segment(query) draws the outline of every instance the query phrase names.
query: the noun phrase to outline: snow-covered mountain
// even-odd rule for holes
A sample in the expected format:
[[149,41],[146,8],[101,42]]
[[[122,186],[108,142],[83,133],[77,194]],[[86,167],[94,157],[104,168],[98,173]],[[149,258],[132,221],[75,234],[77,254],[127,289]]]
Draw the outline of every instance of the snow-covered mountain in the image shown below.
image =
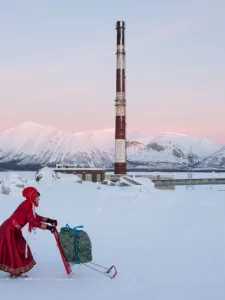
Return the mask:
[[4,131],[0,136],[0,163],[14,161],[20,164],[43,164],[41,165],[60,163],[69,163],[73,162],[79,164],[83,163],[93,165],[109,165],[112,163],[113,153],[111,155],[108,145],[109,136],[111,136],[110,130],[102,130],[100,135],[98,131],[79,133],[75,134],[62,131],[50,126],[44,126],[30,122],[24,122],[24,123]]
[[128,160],[141,164],[142,163],[147,163],[153,166],[159,165],[159,164],[168,166],[173,165],[186,165],[188,162],[188,157],[191,151],[195,163],[199,162],[222,147],[217,145],[211,141],[203,137],[197,137],[189,136],[181,134],[169,133],[161,133],[153,137],[147,144],[141,143],[136,143],[132,142],[128,143]]
[[[0,134],[0,163],[14,162],[21,165],[37,164],[46,165],[61,163],[65,163],[88,164],[94,166],[104,166],[109,167],[113,165],[114,161],[114,129],[109,129],[89,131],[76,133],[71,133],[60,130],[50,126],[45,126],[30,122],[25,122],[21,124],[6,130]],[[130,131],[127,136],[127,159],[131,165],[147,165],[152,166],[156,164],[183,165],[187,164],[188,160],[187,158],[191,147],[195,162],[200,161],[218,151],[221,147],[203,137],[195,137],[174,133],[155,133],[147,131]]]
[[199,167],[206,168],[225,168],[225,147],[223,147],[212,155],[203,160],[199,165]]

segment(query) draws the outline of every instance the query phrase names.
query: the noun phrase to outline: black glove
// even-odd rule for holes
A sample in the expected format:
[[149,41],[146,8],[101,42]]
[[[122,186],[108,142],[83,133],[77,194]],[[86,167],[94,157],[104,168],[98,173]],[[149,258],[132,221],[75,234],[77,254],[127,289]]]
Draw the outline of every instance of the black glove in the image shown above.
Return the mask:
[[49,223],[53,225],[53,226],[57,226],[58,223],[56,222],[58,221],[53,219],[47,218],[46,223]]
[[50,233],[54,233],[56,230],[57,229],[53,226],[47,225],[46,229],[50,231],[52,232]]

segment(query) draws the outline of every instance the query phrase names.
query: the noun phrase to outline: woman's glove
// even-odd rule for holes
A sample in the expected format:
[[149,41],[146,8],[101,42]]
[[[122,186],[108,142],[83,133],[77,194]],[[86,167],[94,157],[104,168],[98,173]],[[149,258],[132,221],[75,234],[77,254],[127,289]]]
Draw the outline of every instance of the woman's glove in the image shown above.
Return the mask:
[[50,231],[52,232],[50,233],[54,233],[56,230],[57,229],[53,226],[47,225],[46,229]]
[[57,226],[58,223],[56,222],[58,221],[53,219],[47,218],[46,223],[49,223],[53,225],[53,226]]

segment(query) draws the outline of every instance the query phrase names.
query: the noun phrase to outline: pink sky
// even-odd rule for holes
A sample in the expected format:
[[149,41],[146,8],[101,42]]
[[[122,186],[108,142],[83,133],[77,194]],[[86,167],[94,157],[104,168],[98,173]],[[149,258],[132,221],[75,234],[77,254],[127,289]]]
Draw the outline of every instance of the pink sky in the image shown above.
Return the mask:
[[205,137],[225,146],[225,62],[224,58],[225,40],[225,2],[221,0],[208,1],[198,0],[189,0],[183,5],[182,1],[175,0],[151,3],[147,1],[141,5],[137,2],[127,9],[130,2],[116,0],[107,4],[100,1],[89,2],[90,11],[86,9],[86,2],[79,2],[79,7],[72,1],[67,5],[59,1],[51,6],[48,1],[33,2],[26,0],[14,4],[14,10],[6,0],[2,6],[0,12],[1,27],[8,29],[0,32],[0,131],[27,120],[46,125],[52,125],[60,129],[74,132],[99,129],[110,128],[114,126],[115,111],[114,102],[116,94],[115,86],[116,72],[116,38],[115,23],[122,18],[126,23],[126,70],[127,122],[128,130],[134,128],[155,131],[169,131]]

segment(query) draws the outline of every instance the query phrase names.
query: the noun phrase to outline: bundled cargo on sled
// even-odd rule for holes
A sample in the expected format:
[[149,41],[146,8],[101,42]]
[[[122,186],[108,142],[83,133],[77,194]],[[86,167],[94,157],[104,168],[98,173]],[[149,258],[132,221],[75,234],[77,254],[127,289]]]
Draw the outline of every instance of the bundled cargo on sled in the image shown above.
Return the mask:
[[65,258],[68,262],[73,263],[86,263],[92,261],[92,247],[90,239],[88,235],[85,231],[76,229],[81,228],[84,226],[79,226],[72,229],[67,225],[66,227],[62,227],[59,233],[59,241],[62,247],[62,250]]
[[[77,264],[81,264],[94,270],[102,274],[107,276],[112,279],[117,275],[117,271],[114,265],[110,267],[105,267],[96,263],[92,262],[93,257],[92,256],[92,244],[90,239],[87,233],[83,230],[80,229],[84,226],[79,226],[72,228],[67,224],[66,227],[62,227],[58,233],[57,229],[54,234],[65,268],[68,275],[72,274],[72,266]],[[111,276],[111,271],[115,271]],[[104,268],[105,272],[102,271]]]

